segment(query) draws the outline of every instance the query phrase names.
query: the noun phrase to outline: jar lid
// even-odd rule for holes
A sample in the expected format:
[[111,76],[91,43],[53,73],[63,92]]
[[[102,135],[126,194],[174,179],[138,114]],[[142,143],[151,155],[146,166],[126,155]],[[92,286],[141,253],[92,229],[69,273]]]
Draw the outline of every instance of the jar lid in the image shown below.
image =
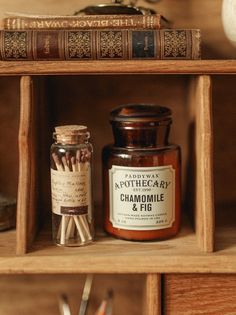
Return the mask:
[[75,12],[75,15],[110,15],[108,14],[115,15],[120,15],[118,14],[127,15],[147,15],[154,14],[157,12],[156,11],[150,8],[138,7],[135,6],[132,2],[131,0],[129,4],[124,4],[123,2],[125,1],[121,0],[112,0],[111,3],[103,3],[96,5],[88,6],[80,10]]
[[128,104],[126,105],[122,105],[115,109],[111,111],[110,116],[110,121],[113,122],[155,122],[166,121],[170,122],[171,120],[171,116],[172,112],[169,108],[153,104]]
[[88,139],[90,138],[90,134],[87,129],[87,126],[81,125],[62,125],[64,126],[59,126],[55,127],[55,131],[53,135],[53,136],[55,140],[61,143],[68,144],[77,144],[79,141]]

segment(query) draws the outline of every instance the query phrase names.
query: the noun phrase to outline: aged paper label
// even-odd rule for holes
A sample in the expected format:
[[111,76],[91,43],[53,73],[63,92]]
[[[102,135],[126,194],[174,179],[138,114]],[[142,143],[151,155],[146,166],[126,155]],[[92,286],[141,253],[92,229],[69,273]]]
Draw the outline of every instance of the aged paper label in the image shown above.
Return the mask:
[[90,172],[88,171],[69,172],[59,171],[51,169],[51,184],[52,206],[52,211],[57,214],[61,215],[62,214],[78,215],[79,214],[87,214],[89,205],[90,198],[89,189],[89,178]]
[[156,230],[171,227],[175,219],[175,171],[171,165],[156,167],[126,167],[113,165],[109,171],[110,193],[110,220],[114,227],[131,230]]

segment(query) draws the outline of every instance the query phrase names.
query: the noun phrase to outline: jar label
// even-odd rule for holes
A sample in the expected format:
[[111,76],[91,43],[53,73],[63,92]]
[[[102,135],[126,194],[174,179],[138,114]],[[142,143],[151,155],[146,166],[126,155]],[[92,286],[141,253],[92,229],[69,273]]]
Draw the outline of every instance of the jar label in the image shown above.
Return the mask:
[[156,167],[126,167],[113,165],[109,171],[110,195],[110,221],[114,227],[129,230],[154,230],[163,229],[171,227],[175,219],[175,171],[171,165]]
[[89,169],[84,171],[68,172],[60,171],[51,169],[51,184],[52,206],[52,212],[56,214],[63,215],[61,214],[74,215],[87,214],[88,212],[90,197],[89,177],[90,171]]

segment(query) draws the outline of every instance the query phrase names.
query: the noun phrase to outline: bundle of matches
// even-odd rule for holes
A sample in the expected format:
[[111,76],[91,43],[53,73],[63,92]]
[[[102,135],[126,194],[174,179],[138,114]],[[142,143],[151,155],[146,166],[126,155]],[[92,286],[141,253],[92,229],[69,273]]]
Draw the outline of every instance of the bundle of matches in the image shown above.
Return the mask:
[[[91,200],[90,169],[92,146],[88,142],[87,127],[83,126],[62,126],[56,128],[56,138],[57,142],[51,146],[52,166],[51,172],[52,204],[52,210],[55,216],[60,218],[60,222],[54,237],[57,244],[72,246],[84,245],[92,241],[92,224],[90,216],[91,218]],[[62,133],[57,131],[62,128]],[[84,139],[85,141],[80,141]]]

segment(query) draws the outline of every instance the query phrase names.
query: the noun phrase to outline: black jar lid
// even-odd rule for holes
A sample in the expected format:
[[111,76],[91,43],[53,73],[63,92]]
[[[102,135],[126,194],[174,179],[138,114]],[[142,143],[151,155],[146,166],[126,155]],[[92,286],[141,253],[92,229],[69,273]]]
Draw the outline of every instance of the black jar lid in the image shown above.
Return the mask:
[[147,15],[156,14],[155,10],[151,9],[152,8],[137,7],[133,4],[132,3],[128,4],[123,4],[124,0],[111,0],[111,3],[103,3],[96,5],[88,6],[80,10],[75,12],[75,15],[118,15],[122,14],[129,15]]
[[164,124],[169,123],[171,123],[171,115],[172,113],[170,109],[166,107],[161,106],[154,104],[128,104],[126,105],[122,105],[118,107],[111,111],[110,115],[110,119],[111,123],[114,122],[141,122],[155,122],[159,123],[163,122]]

